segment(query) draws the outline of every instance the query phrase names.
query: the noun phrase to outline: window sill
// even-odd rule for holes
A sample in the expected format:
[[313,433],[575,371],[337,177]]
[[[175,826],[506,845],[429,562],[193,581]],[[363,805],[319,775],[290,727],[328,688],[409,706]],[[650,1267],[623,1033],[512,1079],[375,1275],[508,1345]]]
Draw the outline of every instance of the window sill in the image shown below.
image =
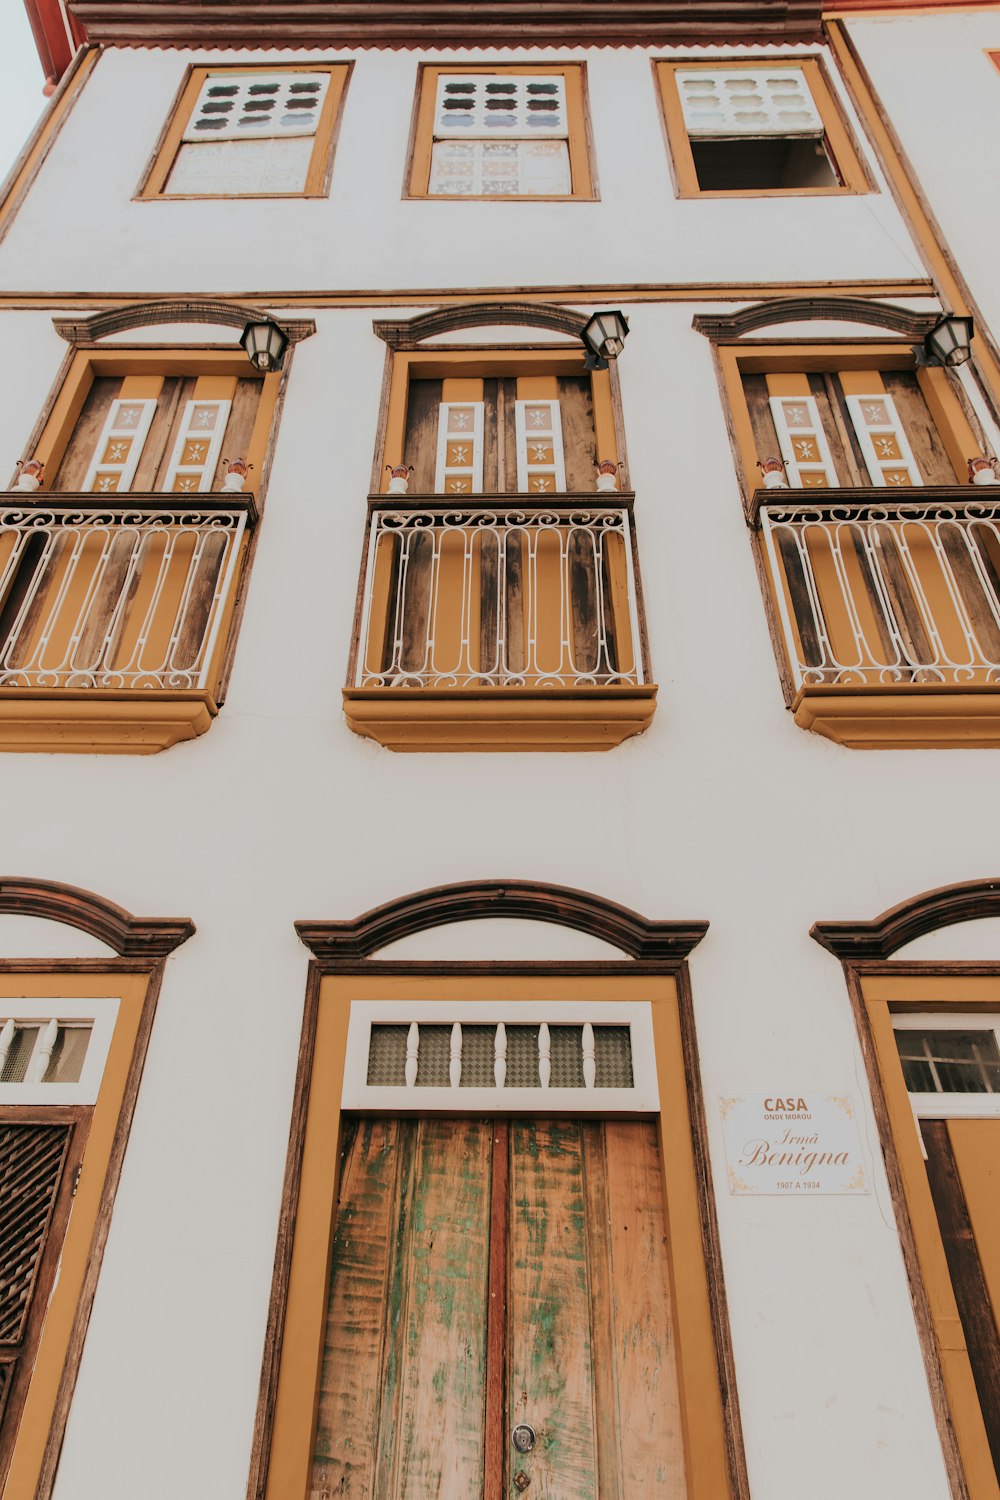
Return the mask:
[[218,713],[218,706],[209,690],[54,690],[0,688],[0,752],[27,753],[154,754],[205,733]]
[[532,751],[606,751],[646,729],[653,719],[657,689],[654,685],[601,688],[492,689],[344,688],[345,717],[352,732],[374,739],[390,750],[405,752]]
[[812,685],[800,688],[791,705],[796,725],[852,749],[939,749],[1000,747],[1000,686],[933,684],[900,684],[896,685],[848,686]]

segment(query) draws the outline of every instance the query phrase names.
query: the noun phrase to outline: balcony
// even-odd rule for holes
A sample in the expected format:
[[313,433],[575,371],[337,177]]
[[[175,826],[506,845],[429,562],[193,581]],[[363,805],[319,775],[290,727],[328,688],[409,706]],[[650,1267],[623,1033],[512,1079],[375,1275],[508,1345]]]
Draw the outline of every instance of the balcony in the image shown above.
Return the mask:
[[349,727],[395,750],[605,750],[648,727],[657,696],[644,658],[640,595],[630,495],[615,495],[610,505],[591,495],[479,497],[462,505],[431,497],[370,497],[367,549],[361,588],[358,639],[344,696]]
[[152,753],[205,732],[219,708],[214,693],[233,603],[244,537],[256,519],[252,495],[199,496],[196,505],[172,504],[174,497],[161,494],[109,496],[54,494],[0,506],[0,750]]
[[1000,745],[1000,494],[994,501],[991,490],[952,486],[901,490],[758,491],[754,507],[774,588],[774,599],[791,673],[791,706],[798,725],[855,748],[988,747]]

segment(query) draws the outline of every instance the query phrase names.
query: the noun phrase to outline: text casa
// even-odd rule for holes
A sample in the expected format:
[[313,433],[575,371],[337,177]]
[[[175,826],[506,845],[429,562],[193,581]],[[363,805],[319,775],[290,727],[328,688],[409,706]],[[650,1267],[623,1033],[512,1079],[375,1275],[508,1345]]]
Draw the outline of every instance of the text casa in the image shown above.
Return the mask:
[[764,1099],[764,1108],[766,1112],[798,1112],[807,1110],[805,1099],[790,1097],[774,1097]]

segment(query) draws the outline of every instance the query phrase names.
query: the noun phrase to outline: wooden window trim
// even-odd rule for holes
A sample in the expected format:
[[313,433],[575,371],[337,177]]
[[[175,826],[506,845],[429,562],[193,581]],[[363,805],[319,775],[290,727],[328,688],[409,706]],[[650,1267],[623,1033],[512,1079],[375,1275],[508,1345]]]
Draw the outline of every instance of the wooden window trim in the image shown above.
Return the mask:
[[[654,59],[652,63],[676,195],[680,198],[792,198],[867,194],[878,190],[836,92],[829,79],[824,60],[812,53],[777,58],[740,56],[709,59]],[[790,67],[802,69],[825,130],[824,140],[833,163],[843,181],[828,187],[719,190],[703,190],[699,185],[675,76],[678,71],[716,71],[720,69],[755,69],[765,65],[769,70]]]
[[[189,65],[164,127],[133,197],[133,201],[200,201],[219,199],[323,198],[329,195],[334,153],[353,62],[319,62],[261,64]],[[177,194],[167,191],[167,183],[182,142],[183,133],[206,78],[212,74],[246,73],[251,71],[273,73],[296,72],[329,73],[330,82],[315,134],[305,188],[300,192]]]
[[[257,499],[263,496],[276,435],[277,418],[290,364],[288,357],[281,372],[263,377],[260,402],[246,455],[258,488],[232,497],[247,508],[249,522],[242,541],[207,677],[208,689],[34,689],[0,688],[0,751],[126,754],[152,754],[207,732],[222,706],[246,598],[246,584],[256,546]],[[49,474],[56,473],[95,376],[191,375],[246,377],[249,367],[243,353],[224,348],[145,345],[141,347],[76,348],[69,351],[49,399],[25,450],[45,463]],[[203,509],[226,498],[221,495],[163,493],[163,505]],[[58,500],[58,493],[41,490],[38,500]]]
[[[1000,696],[994,686],[915,683],[796,686],[793,680],[778,600],[780,581],[772,576],[758,523],[759,508],[770,497],[780,499],[782,491],[771,493],[760,488],[756,446],[742,382],[743,374],[831,372],[853,370],[914,371],[913,347],[900,341],[850,340],[715,343],[714,353],[762,597],[785,702],[799,726],[854,749],[972,748],[1000,746]],[[961,474],[967,458],[983,449],[983,436],[972,426],[974,418],[959,384],[942,368],[919,367],[915,373],[952,466]],[[953,496],[961,482],[956,478],[954,487],[936,490],[928,485],[912,494],[930,500],[935,493]],[[830,498],[842,493],[849,500],[852,488],[819,492]],[[873,504],[888,492],[871,489]],[[865,488],[852,491],[861,499],[869,492]]]
[[[554,61],[550,63],[481,63],[419,64],[402,198],[448,202],[548,202],[597,201],[599,197],[595,171],[585,63]],[[561,75],[565,82],[568,123],[567,136],[572,192],[560,195],[520,195],[503,198],[487,195],[430,194],[429,189],[437,81],[442,74],[476,74]]]
[[[635,999],[651,1003],[660,1093],[660,1145],[672,1247],[671,1278],[675,1310],[689,1500],[735,1500],[748,1494],[722,1289],[717,1228],[711,1191],[690,996],[684,965],[665,965],[657,979],[627,973],[628,964],[576,965],[574,978],[559,964],[510,965],[511,974],[484,974],[479,965],[366,965],[364,974],[335,973],[336,964],[314,962],[311,966],[269,1326],[247,1500],[268,1500],[305,1494],[311,1454],[320,1337],[336,1199],[341,1119],[340,1103],[351,1001],[384,998],[390,983],[393,999],[522,1001]],[[388,967],[407,970],[406,977],[388,980],[376,971]]]
[[954,1493],[966,1495],[972,1500],[995,1500],[997,1479],[970,1361],[960,1333],[958,1311],[910,1100],[896,1046],[892,1018],[896,1013],[996,1013],[1000,1007],[1000,966],[980,963],[917,963],[869,961],[844,966],[859,1031],[888,1178],[939,1435]]

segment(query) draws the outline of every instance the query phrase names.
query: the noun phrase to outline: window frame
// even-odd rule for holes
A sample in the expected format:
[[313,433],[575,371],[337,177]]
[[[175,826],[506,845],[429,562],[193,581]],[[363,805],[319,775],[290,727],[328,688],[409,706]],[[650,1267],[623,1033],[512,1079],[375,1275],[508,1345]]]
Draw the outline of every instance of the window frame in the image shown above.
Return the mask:
[[[824,57],[810,53],[776,57],[747,56],[706,58],[657,58],[652,60],[655,86],[661,112],[670,169],[678,199],[789,198],[868,194],[878,190],[828,73]],[[699,182],[675,75],[679,71],[757,70],[763,65],[769,69],[796,68],[804,73],[814,105],[824,124],[823,141],[834,171],[842,180],[827,187],[739,189],[701,189]]]
[[[1000,1012],[1000,967],[994,964],[967,962],[845,961],[845,973],[862,1045],[918,1331],[945,1457],[962,1491],[973,1500],[987,1500],[995,1494],[996,1474],[965,1340],[949,1336],[949,1329],[959,1322],[955,1296],[924,1161],[915,1100],[926,1098],[908,1092],[895,1040],[896,1025],[904,1017],[917,1017],[915,1024],[932,1025],[946,1014],[956,1026],[995,1016]],[[940,1095],[937,1118],[953,1118],[945,1095]]]
[[[554,61],[550,63],[419,63],[402,195],[403,200],[442,202],[548,202],[599,201],[590,122],[586,63],[582,61]],[[534,76],[560,75],[564,80],[567,114],[567,143],[571,181],[571,193],[540,195],[432,194],[429,190],[438,79],[443,75],[467,76],[471,74]]]
[[554,1001],[600,1001],[609,1009],[622,1000],[649,1006],[657,1064],[659,1137],[667,1219],[672,1229],[671,1289],[676,1318],[689,1500],[745,1497],[747,1493],[718,1250],[718,1231],[712,1202],[704,1117],[686,965],[674,962],[642,963],[643,975],[636,974],[634,961],[601,964],[511,963],[501,977],[490,963],[360,963],[324,958],[311,963],[255,1439],[249,1491],[264,1500],[305,1492],[312,1452],[316,1385],[328,1278],[328,1248],[336,1214],[341,1127],[342,1105],[351,1010],[357,1001],[456,1002],[475,1000],[523,1006],[526,1020]]
[[[146,168],[133,196],[133,201],[194,201],[321,198],[329,197],[334,157],[353,61],[320,61],[307,63],[300,61],[295,63],[211,64],[189,64]],[[169,178],[182,145],[184,132],[206,79],[213,74],[245,74],[250,72],[272,73],[329,73],[330,80],[313,139],[313,147],[304,188],[300,191],[196,194],[169,192]]]

